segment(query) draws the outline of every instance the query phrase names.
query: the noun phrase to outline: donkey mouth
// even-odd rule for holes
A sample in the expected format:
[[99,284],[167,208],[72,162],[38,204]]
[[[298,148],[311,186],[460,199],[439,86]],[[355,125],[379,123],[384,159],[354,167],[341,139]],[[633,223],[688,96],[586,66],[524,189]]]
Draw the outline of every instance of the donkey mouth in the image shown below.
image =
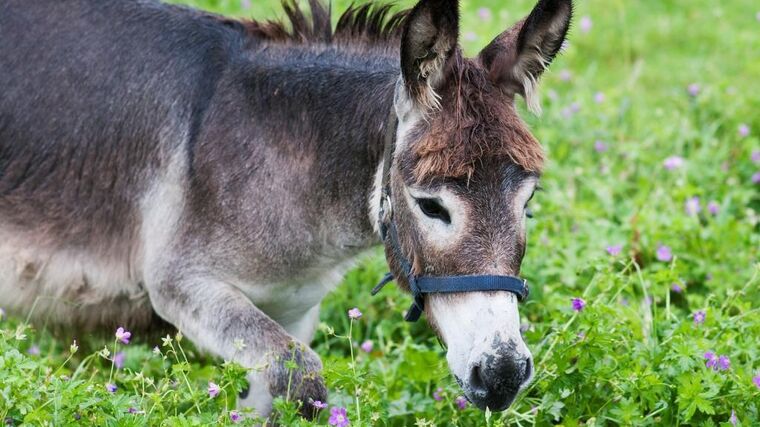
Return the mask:
[[493,412],[498,412],[506,410],[514,401],[520,392],[522,388],[505,387],[497,391],[485,389],[477,384],[473,385],[464,382],[459,377],[455,375],[455,379],[464,393],[466,400],[481,410],[488,409]]
[[479,392],[475,392],[469,393],[465,390],[465,397],[468,401],[481,410],[485,410],[488,409],[493,412],[499,412],[508,409],[519,393],[519,389],[509,390],[504,392],[504,395],[500,396],[492,396]]

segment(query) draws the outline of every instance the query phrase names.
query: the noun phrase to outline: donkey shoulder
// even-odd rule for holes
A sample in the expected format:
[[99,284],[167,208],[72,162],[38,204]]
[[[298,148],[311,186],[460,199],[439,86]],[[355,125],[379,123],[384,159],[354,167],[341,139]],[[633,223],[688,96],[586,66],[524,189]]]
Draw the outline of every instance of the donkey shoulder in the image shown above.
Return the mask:
[[[243,32],[211,15],[151,1],[40,0],[36,1],[10,0],[0,3],[0,95],[0,297],[10,308],[27,309],[39,298],[50,300],[50,316],[65,322],[74,311],[84,316],[75,322],[90,325],[108,318],[108,311],[119,305],[126,318],[150,318],[150,308],[141,284],[143,203],[161,176],[178,173],[169,166],[186,156],[219,77],[244,42]],[[136,307],[145,314],[134,314],[126,307]],[[42,303],[36,311],[47,311]]]

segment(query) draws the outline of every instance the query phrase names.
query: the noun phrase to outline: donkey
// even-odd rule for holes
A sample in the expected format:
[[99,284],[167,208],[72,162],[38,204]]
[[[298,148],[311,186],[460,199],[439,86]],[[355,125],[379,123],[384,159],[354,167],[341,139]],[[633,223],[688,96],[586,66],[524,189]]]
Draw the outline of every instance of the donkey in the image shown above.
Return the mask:
[[[287,393],[303,402],[327,399],[319,358],[308,346],[317,325],[320,302],[359,255],[381,242],[398,285],[414,293],[414,318],[422,311],[447,348],[447,362],[468,399],[481,408],[504,410],[532,378],[532,357],[520,334],[517,301],[524,289],[510,277],[518,274],[526,246],[525,216],[542,168],[543,150],[516,112],[515,95],[522,95],[531,109],[538,110],[537,80],[561,48],[571,19],[572,0],[540,0],[528,16],[499,35],[474,58],[466,58],[459,47],[459,9],[457,0],[421,0],[410,10],[393,14],[387,4],[351,6],[332,28],[329,7],[311,0],[309,15],[289,0],[282,3],[289,22],[233,20],[151,0],[4,0],[0,5],[0,306],[84,332],[122,325],[137,331],[167,321],[207,352],[250,368],[249,386],[238,402],[268,416],[273,397]],[[491,281],[449,283],[424,290],[423,278],[482,277]],[[286,367],[291,359],[299,367],[291,374]]]

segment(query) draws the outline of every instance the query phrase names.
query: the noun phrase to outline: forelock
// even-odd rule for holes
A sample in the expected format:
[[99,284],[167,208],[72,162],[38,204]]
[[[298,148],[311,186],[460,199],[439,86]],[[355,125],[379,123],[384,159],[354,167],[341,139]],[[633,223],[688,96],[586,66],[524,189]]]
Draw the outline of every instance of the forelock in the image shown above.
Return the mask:
[[427,115],[418,125],[411,136],[410,146],[413,150],[415,179],[420,182],[436,178],[452,178],[471,177],[478,165],[492,159],[512,162],[531,172],[540,173],[544,160],[543,149],[518,116],[513,104],[513,100],[490,82],[485,71],[476,62],[463,58],[458,52],[451,62],[445,85],[438,91],[441,101],[441,108]]

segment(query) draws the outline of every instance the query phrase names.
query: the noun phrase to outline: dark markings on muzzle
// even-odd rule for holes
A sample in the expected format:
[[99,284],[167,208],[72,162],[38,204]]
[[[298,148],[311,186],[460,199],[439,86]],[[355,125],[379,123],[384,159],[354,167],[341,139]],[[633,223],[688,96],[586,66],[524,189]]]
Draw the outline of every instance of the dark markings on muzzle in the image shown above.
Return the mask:
[[[390,114],[385,136],[380,205],[379,214],[379,226],[382,240],[392,251],[408,282],[414,301],[405,316],[405,320],[411,322],[417,321],[424,310],[424,295],[432,293],[446,293],[488,291],[506,291],[514,293],[521,302],[529,296],[527,281],[518,277],[503,275],[473,275],[451,276],[415,276],[412,272],[411,264],[404,255],[400,246],[397,228],[393,218],[393,211],[391,202],[390,172],[398,120],[394,110]],[[372,290],[372,295],[376,294],[388,283],[394,279],[392,273],[387,273],[381,281]]]

